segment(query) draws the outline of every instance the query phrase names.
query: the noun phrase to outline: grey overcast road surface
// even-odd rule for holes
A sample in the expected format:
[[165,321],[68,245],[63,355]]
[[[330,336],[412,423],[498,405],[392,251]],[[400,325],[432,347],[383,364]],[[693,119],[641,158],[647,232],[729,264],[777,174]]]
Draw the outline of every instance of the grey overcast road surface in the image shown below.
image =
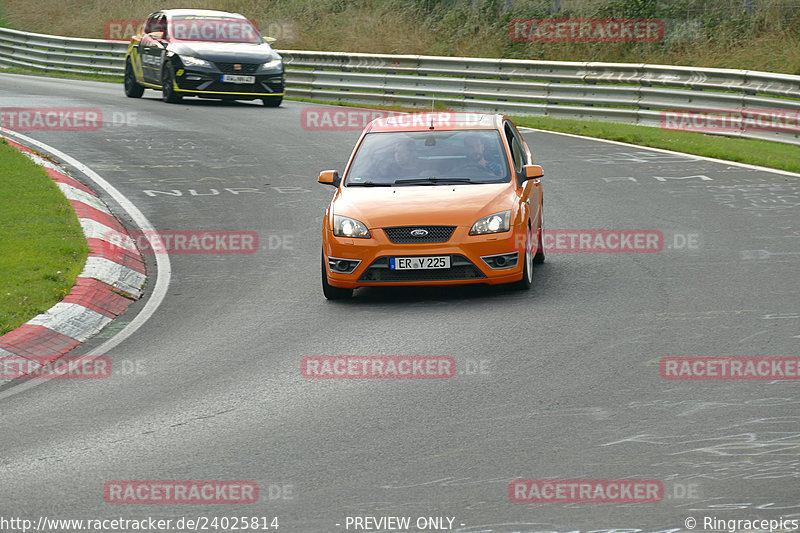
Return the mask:
[[[99,107],[107,122],[96,132],[26,132],[88,165],[130,199],[159,230],[239,230],[257,232],[261,247],[255,254],[171,255],[172,277],[166,298],[152,318],[136,334],[106,354],[125,371],[101,380],[52,380],[5,396],[0,405],[0,516],[29,518],[278,517],[281,532],[344,532],[347,516],[448,516],[458,531],[587,531],[620,528],[683,530],[685,518],[752,519],[800,518],[800,394],[797,381],[673,381],[660,378],[659,359],[666,356],[800,356],[800,185],[799,178],[648,150],[538,132],[524,134],[543,169],[547,229],[654,229],[664,233],[664,248],[658,253],[552,253],[535,270],[533,290],[524,293],[502,288],[360,289],[351,301],[329,302],[322,297],[319,270],[321,217],[333,190],[315,182],[318,170],[343,168],[359,131],[309,132],[300,123],[305,103],[287,102],[275,110],[252,103],[187,102],[168,106],[151,90],[140,100],[125,99],[121,85],[0,74],[0,107]],[[448,355],[456,359],[457,375],[444,380],[309,380],[300,375],[300,359],[309,355]],[[261,486],[260,501],[247,505],[121,505],[105,503],[103,488],[111,480],[253,480]],[[660,503],[511,503],[509,481],[516,479],[661,479],[665,495]],[[147,296],[78,353],[89,353],[132,319]]]

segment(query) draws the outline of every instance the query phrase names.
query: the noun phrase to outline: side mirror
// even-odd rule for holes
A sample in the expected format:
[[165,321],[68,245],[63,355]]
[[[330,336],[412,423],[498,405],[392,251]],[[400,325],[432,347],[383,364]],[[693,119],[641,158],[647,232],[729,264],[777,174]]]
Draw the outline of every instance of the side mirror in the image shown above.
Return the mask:
[[524,167],[526,179],[530,179],[535,178],[539,178],[543,177],[543,168],[539,165],[525,165]]
[[543,178],[543,168],[539,165],[524,165],[524,171],[525,175],[523,181],[531,179],[539,178]]
[[319,173],[318,181],[323,184],[330,185],[338,187],[340,183],[340,177],[338,171],[332,170],[327,170]]
[[263,37],[263,41],[266,43],[271,45],[277,41],[277,39],[273,37]]
[[162,31],[156,31],[158,32],[153,32],[149,33],[149,36],[153,39],[160,42],[164,41],[164,32]]

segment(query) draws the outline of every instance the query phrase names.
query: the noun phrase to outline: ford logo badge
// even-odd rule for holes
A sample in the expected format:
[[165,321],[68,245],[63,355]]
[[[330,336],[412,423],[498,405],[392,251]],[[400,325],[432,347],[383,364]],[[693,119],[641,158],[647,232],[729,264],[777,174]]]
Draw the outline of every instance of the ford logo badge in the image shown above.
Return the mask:
[[422,237],[427,236],[429,232],[427,230],[423,229],[415,229],[410,232],[410,235],[414,237]]

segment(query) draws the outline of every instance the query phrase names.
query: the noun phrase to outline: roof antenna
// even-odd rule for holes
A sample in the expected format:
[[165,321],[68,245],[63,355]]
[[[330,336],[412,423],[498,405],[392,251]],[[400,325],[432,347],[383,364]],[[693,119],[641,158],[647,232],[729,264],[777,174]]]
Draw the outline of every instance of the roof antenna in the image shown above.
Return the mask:
[[433,118],[435,103],[435,93],[433,93],[432,96],[431,114],[430,123],[429,129],[432,130],[434,129],[434,118]]

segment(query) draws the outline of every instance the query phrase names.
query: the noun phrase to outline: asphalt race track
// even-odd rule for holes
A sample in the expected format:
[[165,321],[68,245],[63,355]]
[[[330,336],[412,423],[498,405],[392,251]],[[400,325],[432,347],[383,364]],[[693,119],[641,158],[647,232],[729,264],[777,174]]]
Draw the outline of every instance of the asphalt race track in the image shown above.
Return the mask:
[[[352,517],[451,517],[453,530],[468,532],[642,530],[684,530],[687,517],[721,519],[800,519],[800,391],[797,380],[669,380],[661,378],[659,360],[669,356],[799,356],[800,348],[800,182],[797,177],[645,149],[539,132],[524,133],[538,163],[544,167],[545,221],[548,230],[634,229],[661,232],[663,249],[654,253],[549,253],[528,293],[501,288],[359,289],[351,301],[326,302],[320,287],[321,217],[333,190],[315,182],[319,170],[343,168],[360,131],[309,131],[300,122],[305,103],[287,101],[275,110],[257,104],[192,101],[168,106],[151,90],[140,100],[126,99],[121,85],[1,74],[0,107],[98,107],[107,121],[96,131],[23,131],[89,166],[128,198],[158,230],[231,230],[256,232],[261,246],[255,254],[170,254],[171,276],[166,296],[152,317],[133,335],[106,354],[121,371],[102,380],[49,380],[31,385],[5,384],[0,391],[0,517],[93,519],[118,518],[277,517],[282,532],[355,531]],[[452,355],[458,372],[451,379],[305,379],[299,361],[308,355]],[[260,485],[259,501],[251,504],[112,504],[104,499],[104,484],[116,480],[250,480]],[[659,503],[516,503],[508,497],[512,479],[660,479],[664,497]],[[88,353],[114,335],[144,307],[155,284],[155,255],[149,254],[147,295],[77,353]]]

